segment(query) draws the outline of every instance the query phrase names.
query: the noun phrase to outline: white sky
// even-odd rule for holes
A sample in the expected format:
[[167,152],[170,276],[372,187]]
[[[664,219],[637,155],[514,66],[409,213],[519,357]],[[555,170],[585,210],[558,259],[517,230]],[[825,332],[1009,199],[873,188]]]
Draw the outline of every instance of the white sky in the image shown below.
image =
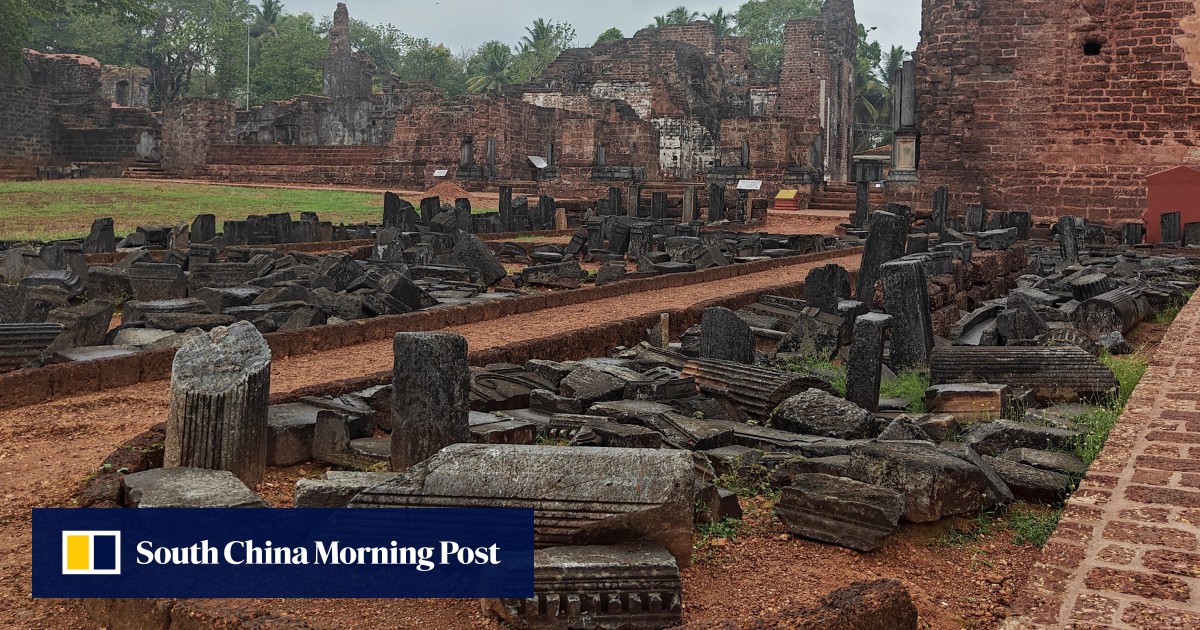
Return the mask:
[[[351,17],[374,23],[391,23],[405,33],[443,43],[456,53],[495,38],[514,46],[524,34],[524,28],[537,18],[565,21],[573,25],[577,33],[577,45],[589,46],[601,32],[613,26],[620,28],[627,37],[652,22],[655,15],[660,15],[681,4],[680,0],[425,0],[346,0]],[[920,21],[920,0],[856,0],[856,18],[867,27],[877,27],[870,37],[879,41],[885,51],[892,45],[902,45],[909,51],[914,50],[919,39]],[[284,0],[284,9],[293,13],[309,12],[319,17],[332,15],[338,0]],[[720,7],[731,13],[742,3],[738,0],[730,0],[724,3],[711,0],[681,2],[693,11],[711,12]]]

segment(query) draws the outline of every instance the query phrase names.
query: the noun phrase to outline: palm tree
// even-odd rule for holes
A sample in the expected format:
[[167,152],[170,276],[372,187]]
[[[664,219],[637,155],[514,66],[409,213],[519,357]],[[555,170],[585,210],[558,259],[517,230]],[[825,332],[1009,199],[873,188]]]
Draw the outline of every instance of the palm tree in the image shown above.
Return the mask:
[[532,51],[541,51],[551,44],[555,36],[555,32],[553,26],[553,22],[548,22],[542,18],[538,18],[533,22],[532,26],[525,28],[527,35],[522,37],[519,45],[521,52]]
[[730,36],[735,34],[736,28],[733,15],[725,13],[723,8],[718,8],[715,12],[702,14],[702,17],[713,25],[714,33],[716,37]]
[[469,79],[467,83],[468,89],[473,92],[499,91],[505,85],[511,81],[510,73],[513,56],[510,48],[500,42],[492,41],[484,45],[479,52],[479,56],[482,62],[482,66],[479,73]]
[[885,140],[887,135],[879,132],[879,125],[886,124],[889,112],[887,88],[877,75],[869,60],[861,56],[856,59],[855,67],[854,88],[855,120],[860,130],[856,135],[856,152],[872,148]]
[[648,25],[648,28],[652,28],[655,29],[660,28],[668,24],[667,18],[665,15],[663,15],[654,17],[654,22]]
[[251,28],[251,35],[256,38],[266,34],[277,35],[276,27],[283,11],[283,3],[279,0],[262,0],[260,6],[254,7],[254,24]]
[[667,12],[665,17],[668,24],[687,24],[696,19],[700,16],[699,12],[688,10],[685,6],[681,5]]

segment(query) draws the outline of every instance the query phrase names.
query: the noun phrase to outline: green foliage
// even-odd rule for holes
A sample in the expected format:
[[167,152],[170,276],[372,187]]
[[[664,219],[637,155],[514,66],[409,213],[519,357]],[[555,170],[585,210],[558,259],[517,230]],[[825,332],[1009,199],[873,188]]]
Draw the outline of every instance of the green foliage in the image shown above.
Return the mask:
[[1189,291],[1183,294],[1180,298],[1173,300],[1162,309],[1155,314],[1151,321],[1156,324],[1165,325],[1172,323],[1182,309],[1192,297],[1193,292]]
[[402,43],[397,72],[401,78],[408,81],[429,83],[442,89],[450,96],[461,94],[466,90],[466,65],[464,60],[454,55],[444,44],[432,42],[428,39],[404,35],[400,37]]
[[607,42],[619,40],[625,37],[622,31],[616,27],[611,27],[600,34],[594,44],[599,44]]
[[846,369],[843,364],[819,360],[814,358],[810,358],[802,361],[785,360],[776,362],[772,367],[784,371],[815,375],[829,380],[830,384],[838,395],[844,397],[846,393],[847,382]]
[[737,33],[736,21],[733,14],[726,13],[723,8],[719,8],[715,11],[710,13],[704,13],[702,17],[713,25],[714,33],[715,37],[722,37],[736,35]]
[[996,535],[1003,531],[1011,531],[1013,535],[1013,543],[1020,545],[1044,546],[1054,531],[1061,515],[1061,509],[1041,506],[1032,506],[1023,502],[1018,502],[1011,505],[981,512],[965,524],[954,526],[930,541],[931,546],[954,547],[962,547],[979,542],[982,539]]
[[145,23],[151,18],[150,0],[0,0],[0,80],[11,80],[25,75],[21,49],[35,43],[35,34],[47,32],[39,27],[41,23],[60,20],[64,16],[70,14],[82,15],[99,14],[118,16],[133,23]]
[[926,411],[925,394],[930,385],[930,381],[928,373],[922,370],[905,370],[898,374],[895,379],[883,382],[880,388],[880,396],[886,398],[899,398],[908,401],[907,411],[915,413],[921,413]]
[[1075,453],[1084,463],[1090,465],[1103,448],[1109,434],[1119,418],[1132,393],[1148,366],[1148,360],[1137,354],[1114,356],[1105,354],[1100,357],[1101,362],[1111,368],[1119,383],[1119,392],[1095,406],[1090,406],[1086,412],[1076,417],[1075,421],[1079,424],[1084,432],[1076,446]]
[[263,38],[258,63],[252,68],[252,100],[257,103],[291,98],[299,94],[319,94],[323,89],[322,61],[327,54],[327,45],[318,32],[313,16],[307,13],[299,15],[285,15],[276,23],[274,36]]
[[822,4],[821,0],[749,0],[738,8],[733,15],[740,35],[746,38],[749,45],[752,64],[756,71],[768,75],[778,73],[783,59],[783,30],[787,21],[795,19],[819,15]]
[[746,463],[739,459],[733,462],[730,470],[714,479],[713,484],[743,497],[766,496],[774,496],[777,492],[771,485],[769,479],[769,472],[761,463]]
[[468,73],[472,76],[467,82],[468,91],[477,92],[499,91],[502,87],[511,81],[510,73],[513,61],[513,55],[511,50],[507,45],[497,41],[491,41],[484,44],[468,64]]
[[694,547],[701,548],[708,546],[711,541],[718,538],[730,540],[735,538],[742,524],[741,520],[728,517],[716,523],[704,523],[697,525],[696,531],[698,535],[695,540]]
[[527,83],[539,77],[561,52],[574,44],[576,36],[575,29],[568,23],[549,21],[538,18],[530,27],[526,27],[526,36],[522,37],[517,49],[518,53],[512,63],[511,76],[514,83]]

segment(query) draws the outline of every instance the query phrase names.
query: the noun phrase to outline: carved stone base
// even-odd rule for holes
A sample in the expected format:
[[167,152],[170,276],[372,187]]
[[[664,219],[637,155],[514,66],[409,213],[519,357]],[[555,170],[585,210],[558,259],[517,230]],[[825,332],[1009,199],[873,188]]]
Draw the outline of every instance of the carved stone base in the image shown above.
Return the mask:
[[654,545],[631,544],[615,546],[581,546],[548,548],[535,552],[534,596],[528,599],[487,599],[482,601],[484,609],[518,628],[533,630],[630,630],[667,628],[681,623],[681,579],[675,560],[666,549]]

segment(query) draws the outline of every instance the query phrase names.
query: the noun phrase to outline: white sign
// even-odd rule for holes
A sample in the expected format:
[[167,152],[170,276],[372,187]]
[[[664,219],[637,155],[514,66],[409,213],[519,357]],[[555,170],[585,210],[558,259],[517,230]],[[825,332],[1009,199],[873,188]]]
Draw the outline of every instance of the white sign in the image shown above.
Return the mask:
[[433,176],[436,177],[445,177],[449,174],[447,169],[439,169],[434,171]]
[[756,191],[761,189],[762,184],[762,180],[739,180],[736,188],[739,190],[752,190]]
[[529,161],[535,168],[542,169],[546,168],[548,164],[544,158],[539,156],[526,156]]

